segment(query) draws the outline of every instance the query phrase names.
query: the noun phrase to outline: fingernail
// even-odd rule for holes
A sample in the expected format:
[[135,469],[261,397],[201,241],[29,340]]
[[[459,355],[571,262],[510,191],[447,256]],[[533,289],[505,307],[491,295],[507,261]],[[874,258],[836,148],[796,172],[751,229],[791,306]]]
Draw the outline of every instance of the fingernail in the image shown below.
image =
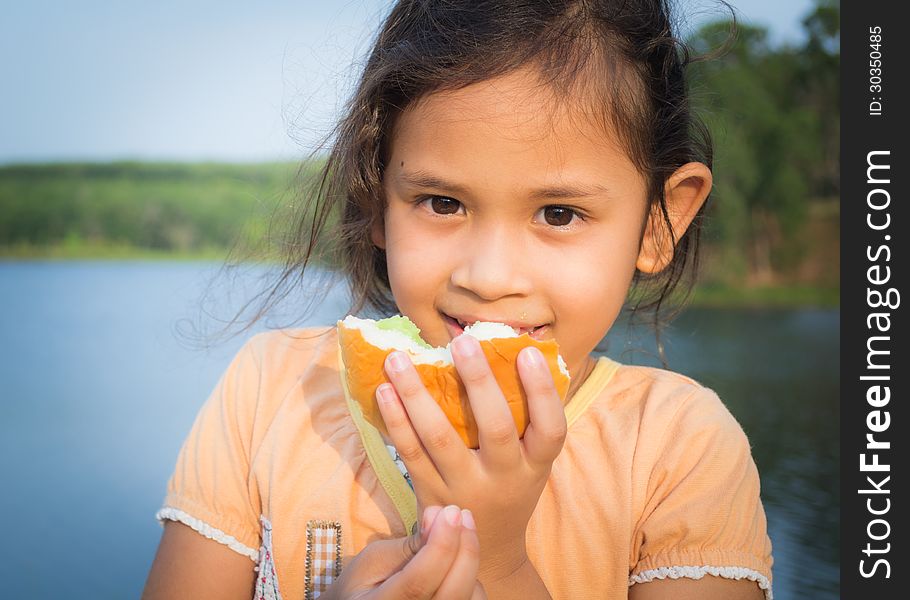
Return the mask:
[[392,385],[387,383],[380,385],[377,389],[377,397],[381,404],[390,405],[395,402],[395,398],[394,391]]
[[528,366],[534,369],[536,369],[542,366],[544,361],[542,354],[536,347],[530,346],[523,351],[525,355],[525,361]]
[[424,510],[423,516],[421,522],[421,527],[422,533],[430,530],[434,521],[442,507],[436,506],[430,506]]
[[478,352],[479,348],[478,342],[474,338],[469,335],[461,335],[454,340],[453,344],[457,351],[457,353],[464,357],[468,357],[472,356]]
[[390,370],[394,372],[402,372],[407,368],[408,360],[404,353],[400,352],[393,352],[388,356],[387,363]]
[[458,525],[461,515],[461,511],[455,505],[450,505],[444,508],[444,515],[447,522],[452,525]]
[[476,525],[474,519],[470,510],[466,509],[462,509],[461,513],[462,517],[462,522],[464,526],[468,529],[472,530],[476,530]]

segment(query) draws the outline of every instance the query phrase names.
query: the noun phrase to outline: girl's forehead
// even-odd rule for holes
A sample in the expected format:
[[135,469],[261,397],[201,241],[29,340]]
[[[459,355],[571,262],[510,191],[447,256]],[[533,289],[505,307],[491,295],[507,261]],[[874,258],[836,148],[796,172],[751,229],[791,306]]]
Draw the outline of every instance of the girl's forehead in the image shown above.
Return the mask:
[[458,89],[430,93],[409,105],[397,118],[390,140],[391,154],[438,154],[451,158],[464,151],[479,155],[489,155],[497,150],[511,154],[517,153],[529,158],[537,154],[549,161],[566,162],[577,160],[579,154],[613,156],[613,160],[628,158],[623,146],[608,119],[591,109],[589,99],[562,95],[541,81],[534,71],[521,70]]
[[383,182],[401,189],[435,189],[442,193],[471,197],[481,192],[498,197],[517,196],[561,198],[602,195],[608,189],[611,197],[638,197],[644,194],[644,180],[616,137],[609,134],[602,123],[596,122],[570,103],[557,103],[558,96],[519,74],[484,82],[461,89],[431,94],[407,109],[399,118],[391,142]]

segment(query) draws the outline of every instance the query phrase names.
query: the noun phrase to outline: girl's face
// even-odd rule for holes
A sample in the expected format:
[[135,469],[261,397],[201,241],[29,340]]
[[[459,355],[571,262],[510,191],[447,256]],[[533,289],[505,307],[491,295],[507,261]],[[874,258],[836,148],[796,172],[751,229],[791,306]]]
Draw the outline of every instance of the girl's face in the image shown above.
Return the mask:
[[521,330],[533,327],[532,338],[556,338],[573,379],[572,394],[594,365],[589,355],[610,328],[622,307],[635,269],[647,210],[646,183],[613,135],[605,135],[603,123],[551,96],[530,71],[520,71],[452,92],[432,94],[407,108],[398,118],[392,137],[382,186],[387,203],[383,228],[373,232],[373,242],[386,249],[389,279],[398,308],[419,327],[426,342],[442,347],[462,332],[461,323],[470,324],[478,320],[503,322]]

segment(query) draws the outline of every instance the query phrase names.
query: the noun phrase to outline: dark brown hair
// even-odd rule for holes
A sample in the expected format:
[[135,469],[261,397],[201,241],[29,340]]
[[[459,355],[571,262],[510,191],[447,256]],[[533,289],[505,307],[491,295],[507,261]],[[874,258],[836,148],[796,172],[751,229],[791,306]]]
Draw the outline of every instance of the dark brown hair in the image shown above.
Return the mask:
[[[667,0],[402,0],[396,3],[381,27],[355,91],[335,131],[330,154],[296,221],[279,278],[265,296],[254,322],[287,293],[319,251],[325,251],[349,278],[352,294],[351,313],[360,314],[365,308],[383,316],[398,312],[390,290],[384,251],[372,245],[369,232],[383,217],[382,183],[385,153],[396,117],[415,101],[434,92],[458,89],[526,67],[534,68],[560,99],[569,99],[582,90],[595,100],[597,111],[619,134],[632,160],[647,179],[652,214],[661,216],[669,232],[670,222],[664,197],[664,182],[679,167],[694,160],[712,165],[712,146],[706,129],[690,110],[685,70],[691,56],[674,33]],[[686,231],[673,240],[673,261],[655,276],[636,271],[628,304],[632,310],[652,314],[655,326],[674,303],[667,302],[674,294],[686,298],[694,283],[703,207]]]

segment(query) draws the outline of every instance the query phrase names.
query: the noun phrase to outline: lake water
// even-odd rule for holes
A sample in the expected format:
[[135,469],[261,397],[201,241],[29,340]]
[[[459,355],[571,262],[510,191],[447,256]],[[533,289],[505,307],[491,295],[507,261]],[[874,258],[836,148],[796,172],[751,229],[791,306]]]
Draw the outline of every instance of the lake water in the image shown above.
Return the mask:
[[[245,299],[242,295],[215,306],[201,300],[202,286],[210,281],[217,265],[200,263],[96,262],[0,263],[0,474],[2,481],[0,512],[5,518],[6,542],[0,552],[0,578],[7,598],[137,598],[140,594],[162,531],[154,519],[181,444],[198,409],[244,338],[235,338],[206,351],[195,347],[181,334],[183,319],[195,319],[202,308],[224,315]],[[664,336],[669,366],[715,389],[747,431],[762,478],[762,494],[774,550],[774,590],[776,599],[839,597],[839,312],[826,310],[692,310],[681,316]],[[617,327],[599,348],[620,361],[655,364],[653,342],[647,335]],[[344,315],[347,295],[339,284],[303,324],[327,324]]]

